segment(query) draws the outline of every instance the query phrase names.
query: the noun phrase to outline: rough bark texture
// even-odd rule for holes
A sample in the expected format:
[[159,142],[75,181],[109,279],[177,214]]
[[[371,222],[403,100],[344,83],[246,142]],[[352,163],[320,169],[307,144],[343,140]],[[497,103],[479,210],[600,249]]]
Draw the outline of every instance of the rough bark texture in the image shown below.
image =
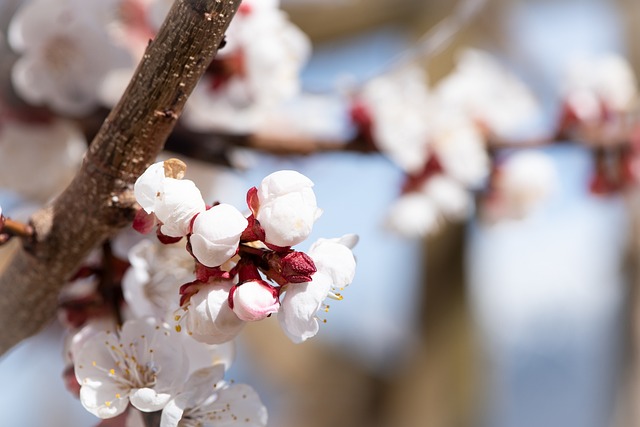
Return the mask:
[[133,183],[159,153],[178,118],[189,95],[215,54],[232,17],[240,4],[240,0],[177,0],[155,39],[150,44],[133,78],[122,99],[107,118],[88,150],[82,168],[68,188],[51,205],[33,215],[32,220],[36,233],[34,240],[24,243],[0,279],[0,322],[3,326],[0,336],[0,355],[22,340],[38,332],[55,313],[58,291],[91,249],[131,221],[135,202],[132,192]]

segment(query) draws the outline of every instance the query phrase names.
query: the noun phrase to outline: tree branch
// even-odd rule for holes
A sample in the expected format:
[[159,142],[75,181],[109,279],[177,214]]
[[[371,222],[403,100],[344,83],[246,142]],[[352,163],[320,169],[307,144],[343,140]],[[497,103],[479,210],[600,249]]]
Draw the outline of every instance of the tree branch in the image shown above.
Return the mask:
[[174,4],[158,34],[148,47],[138,68],[123,97],[107,118],[90,146],[80,171],[67,189],[50,205],[35,214],[31,219],[36,235],[24,244],[0,279],[0,323],[3,327],[0,337],[0,354],[4,353],[14,345],[39,331],[55,313],[58,291],[93,247],[132,221],[135,203],[131,188],[137,178],[156,157],[174,126],[190,93],[216,53],[231,19],[239,6],[241,0],[178,0]]

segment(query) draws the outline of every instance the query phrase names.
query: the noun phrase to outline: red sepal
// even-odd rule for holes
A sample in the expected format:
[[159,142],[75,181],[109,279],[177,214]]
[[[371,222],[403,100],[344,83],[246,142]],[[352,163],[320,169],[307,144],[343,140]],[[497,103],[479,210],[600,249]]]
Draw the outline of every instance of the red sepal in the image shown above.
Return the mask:
[[254,216],[258,214],[259,206],[258,189],[254,186],[248,190],[246,198],[247,204],[249,208]]
[[229,272],[223,270],[219,267],[208,267],[196,261],[196,265],[195,272],[197,280],[206,283],[211,279],[220,279],[229,280],[235,275],[233,270]]
[[366,143],[375,148],[375,141],[373,137],[373,121],[369,109],[363,101],[355,100],[352,104],[350,110],[350,117],[357,130],[357,136],[365,141]]
[[154,213],[147,213],[144,209],[140,208],[136,213],[133,222],[133,229],[142,234],[146,234],[150,233],[158,222],[156,217]]
[[317,269],[312,259],[308,255],[303,252],[294,251],[284,256],[281,260],[281,274],[286,281],[290,283],[304,283],[312,281],[312,276],[317,270]]
[[180,306],[183,307],[190,299],[194,295],[198,292],[201,286],[206,284],[198,280],[196,280],[182,285],[179,290],[180,298]]
[[439,160],[435,154],[431,154],[421,171],[415,174],[407,176],[402,188],[402,194],[406,194],[412,192],[419,191],[421,186],[429,179],[435,175],[442,173],[444,170]]
[[165,235],[161,232],[160,227],[159,225],[156,232],[159,241],[164,244],[173,244],[178,242],[183,238],[181,237],[173,237]]
[[240,240],[242,242],[264,241],[265,237],[265,232],[258,221],[256,220],[253,214],[247,218],[248,224],[246,228],[241,235]]
[[64,370],[62,375],[65,387],[74,397],[79,398],[80,392],[81,387],[77,380],[75,373],[74,365],[70,364]]

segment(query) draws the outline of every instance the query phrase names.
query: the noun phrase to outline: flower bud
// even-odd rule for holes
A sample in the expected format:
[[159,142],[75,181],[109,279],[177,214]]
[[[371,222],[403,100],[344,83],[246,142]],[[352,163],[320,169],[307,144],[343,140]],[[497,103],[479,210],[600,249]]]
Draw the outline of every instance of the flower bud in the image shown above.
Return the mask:
[[302,283],[311,281],[311,276],[317,271],[313,260],[306,253],[294,251],[288,254],[281,259],[282,270],[281,275],[290,283]]
[[239,244],[240,236],[246,228],[248,224],[247,219],[233,206],[226,204],[221,204],[213,207],[197,216],[193,224],[193,232],[190,239],[193,254],[199,262],[208,267],[215,267],[220,265],[235,255]]
[[237,286],[232,289],[230,301],[234,312],[241,320],[248,321],[258,321],[263,319],[274,313],[278,312],[280,305],[278,297],[278,290],[262,280],[255,279],[243,283]]
[[161,229],[162,234],[171,237],[181,237],[187,235],[192,218],[197,214],[205,210],[206,206],[199,190],[192,181],[172,178],[165,176],[169,167],[165,167],[165,162],[159,162],[150,166],[137,180],[134,187],[134,193],[137,201],[147,213],[153,213],[162,224]]
[[186,324],[188,332],[195,340],[209,344],[220,344],[234,339],[245,324],[230,308],[228,302],[229,292],[233,285],[232,281],[222,280],[213,280],[208,284],[202,285],[190,298],[186,316]]
[[258,190],[258,196],[259,206],[256,218],[265,231],[265,239],[267,243],[283,247],[292,246],[305,240],[311,232],[313,224],[322,212],[317,206],[315,195],[312,189],[313,183],[309,178],[297,172],[286,170],[276,172],[264,178]]

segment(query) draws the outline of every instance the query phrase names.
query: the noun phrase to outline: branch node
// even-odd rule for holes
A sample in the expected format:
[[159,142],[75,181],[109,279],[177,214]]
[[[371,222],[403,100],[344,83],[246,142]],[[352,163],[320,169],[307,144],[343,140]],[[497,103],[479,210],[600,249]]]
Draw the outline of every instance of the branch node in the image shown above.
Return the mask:
[[170,118],[174,120],[178,120],[178,114],[173,110],[169,108],[162,110],[155,110],[154,112],[154,116],[159,117],[166,118]]

